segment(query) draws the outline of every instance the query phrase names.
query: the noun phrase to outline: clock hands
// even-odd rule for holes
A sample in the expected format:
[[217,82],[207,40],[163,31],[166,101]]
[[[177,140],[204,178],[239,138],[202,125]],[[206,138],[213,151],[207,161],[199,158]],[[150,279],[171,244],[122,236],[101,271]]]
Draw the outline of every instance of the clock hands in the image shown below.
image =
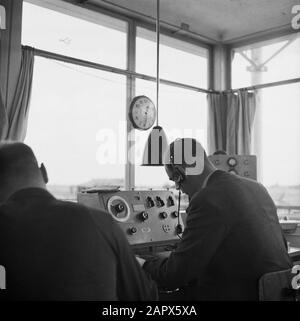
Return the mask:
[[145,117],[144,127],[146,127],[147,121],[147,117],[149,109],[149,104],[146,108],[145,112],[146,118]]

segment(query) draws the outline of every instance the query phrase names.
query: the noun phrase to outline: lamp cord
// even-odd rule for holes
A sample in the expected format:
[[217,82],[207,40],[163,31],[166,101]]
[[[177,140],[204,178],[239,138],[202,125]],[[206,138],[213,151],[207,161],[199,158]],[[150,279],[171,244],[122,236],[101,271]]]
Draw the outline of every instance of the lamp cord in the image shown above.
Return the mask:
[[157,66],[156,93],[156,98],[157,116],[157,125],[158,127],[159,119],[159,94],[160,76],[160,0],[157,0],[157,12],[156,29],[156,33],[157,51]]

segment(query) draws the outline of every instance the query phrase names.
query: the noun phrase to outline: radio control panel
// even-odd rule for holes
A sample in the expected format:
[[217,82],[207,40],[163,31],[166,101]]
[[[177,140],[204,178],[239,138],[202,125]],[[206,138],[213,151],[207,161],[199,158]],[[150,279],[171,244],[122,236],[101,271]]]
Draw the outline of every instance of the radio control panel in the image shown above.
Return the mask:
[[257,181],[257,161],[256,156],[252,155],[213,155],[208,157],[209,159],[214,165],[218,169],[223,170],[233,174],[252,179]]
[[78,193],[78,202],[84,205],[107,212],[107,215],[111,215],[115,221],[123,231],[131,245],[144,245],[148,246],[152,244],[171,244],[178,240],[183,231],[183,224],[181,218],[178,214],[177,202],[173,193],[167,190],[133,191],[100,191],[86,192]]

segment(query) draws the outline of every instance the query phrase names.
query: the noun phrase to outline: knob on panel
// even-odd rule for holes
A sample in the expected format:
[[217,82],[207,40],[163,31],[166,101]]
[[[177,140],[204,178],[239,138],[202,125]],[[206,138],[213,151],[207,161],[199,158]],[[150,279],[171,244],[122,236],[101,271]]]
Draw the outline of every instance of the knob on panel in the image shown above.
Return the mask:
[[235,158],[231,157],[230,157],[227,162],[228,162],[228,165],[232,167],[236,166],[237,164],[237,160]]
[[129,233],[132,234],[132,235],[137,233],[137,228],[136,227],[132,227],[129,229]]
[[148,213],[146,212],[142,212],[140,215],[140,217],[142,221],[146,221],[149,217]]
[[166,219],[168,216],[169,215],[165,212],[163,212],[159,214],[161,215],[159,216],[163,219]]
[[125,209],[125,208],[124,204],[120,203],[119,203],[115,205],[114,204],[114,208],[116,212],[116,213],[120,213],[124,211]]
[[116,221],[121,222],[125,222],[129,219],[130,215],[130,209],[128,204],[126,201],[126,200],[119,196],[115,195],[116,196],[112,196],[108,201],[107,206],[108,211]]
[[175,218],[177,218],[179,216],[177,211],[175,211],[170,214]]

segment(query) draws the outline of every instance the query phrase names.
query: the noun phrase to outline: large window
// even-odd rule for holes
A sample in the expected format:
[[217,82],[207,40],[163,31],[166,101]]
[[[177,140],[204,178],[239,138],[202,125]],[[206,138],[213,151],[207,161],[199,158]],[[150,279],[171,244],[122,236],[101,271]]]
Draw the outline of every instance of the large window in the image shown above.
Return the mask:
[[[92,187],[102,185],[112,185],[124,187],[125,174],[126,118],[126,77],[124,76],[44,58],[35,57],[34,76],[26,141],[35,151],[40,162],[44,162],[47,168],[50,180],[49,188],[57,197],[66,199],[75,199],[77,186]],[[28,45],[51,52],[100,63],[108,64],[125,69],[127,60],[126,23],[106,16],[97,15],[97,23],[91,21],[93,16],[87,14],[88,21],[74,16],[76,12],[72,11],[73,16],[48,9],[24,2],[22,41],[24,45]]]
[[[39,162],[44,162],[48,170],[50,181],[49,187],[56,197],[74,199],[79,186],[90,187],[107,185],[126,187],[125,176],[127,129],[126,109],[128,94],[128,84],[133,84],[132,77],[110,72],[105,72],[97,69],[80,66],[76,58],[89,62],[120,68],[126,71],[128,58],[128,22],[113,18],[57,0],[43,2],[45,7],[38,6],[38,0],[24,1],[22,43],[47,52],[51,54],[51,59],[36,56],[35,61],[33,85],[26,142],[35,149]],[[206,146],[206,132],[207,126],[206,95],[191,88],[184,89],[168,85],[161,85],[159,121],[166,131],[170,142],[177,137],[196,137]],[[208,89],[208,49],[162,35],[161,40],[161,77],[178,83]],[[149,168],[141,167],[143,151],[149,132],[135,131],[135,143],[134,164],[130,164],[129,170],[135,169],[136,188],[161,188],[171,185],[163,168]],[[150,76],[156,76],[156,48],[154,32],[138,27],[136,41],[136,72]],[[135,79],[136,95],[147,95],[155,102],[155,82]]]
[[75,186],[79,185],[93,187],[97,185],[111,185],[124,186],[125,150],[126,125],[125,121],[126,113],[126,79],[122,76],[91,69],[49,60],[42,58],[36,58],[33,85],[29,122],[26,141],[35,151],[40,162],[44,162],[48,170],[50,180],[49,187],[56,195],[64,198],[71,197]]
[[[300,129],[299,125],[300,115],[300,84],[296,83],[257,90],[257,108],[254,127],[254,143],[253,150],[257,153],[260,179],[270,192],[277,206],[300,206]],[[298,34],[291,36],[236,49],[232,66],[233,87],[236,88],[292,79],[300,76],[300,62],[299,58],[300,46],[300,39]]]
[[277,205],[283,206],[300,205],[300,131],[299,123],[300,119],[300,84],[295,84],[274,88],[270,88],[262,90],[260,95],[261,103],[261,119],[262,123],[261,136],[261,152],[260,157],[262,169],[262,181],[267,186]]

